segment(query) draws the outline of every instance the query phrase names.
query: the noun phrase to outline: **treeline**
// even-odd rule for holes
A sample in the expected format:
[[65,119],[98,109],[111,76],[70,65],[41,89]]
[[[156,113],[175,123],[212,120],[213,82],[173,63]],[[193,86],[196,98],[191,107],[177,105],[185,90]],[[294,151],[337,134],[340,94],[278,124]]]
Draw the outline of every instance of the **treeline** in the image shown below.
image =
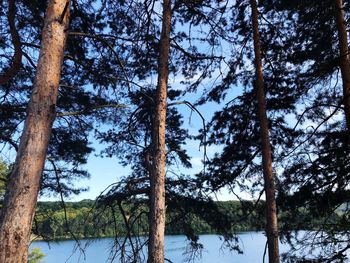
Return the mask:
[[[98,207],[96,201],[92,200],[84,200],[77,202],[65,202],[64,206],[59,202],[38,202],[36,214],[33,227],[33,237],[48,240],[61,240],[59,239],[118,237],[126,236],[128,232],[121,213],[115,213],[110,209]],[[264,215],[265,211],[265,202],[261,201],[257,204],[253,201],[215,201],[216,204],[223,214],[227,215],[233,223],[231,232],[252,231],[264,231],[266,223]],[[189,229],[193,230],[192,235],[207,234],[218,234],[216,230],[207,222],[195,214],[185,215],[190,218],[187,227],[177,221],[167,221],[165,232],[169,235],[179,235],[188,234]],[[287,230],[316,230],[323,222],[324,218],[312,215],[306,208],[300,210],[298,215],[299,219],[294,221],[303,223],[292,224],[290,213],[286,212],[280,213],[280,224],[282,229]],[[146,213],[139,218],[137,223],[138,227],[137,235],[148,235],[148,220]],[[128,220],[134,220],[130,216],[131,210],[135,209],[135,204],[129,203],[122,206]],[[334,218],[329,223],[334,222],[338,222],[344,211],[344,207],[338,210],[333,216]],[[147,211],[147,203],[141,205],[137,204],[137,209]],[[173,212],[171,218],[176,218],[181,217],[181,211]],[[350,230],[350,226],[346,225],[343,230]]]
[[[79,202],[65,202],[65,208],[63,208],[61,202],[38,202],[36,214],[33,227],[33,233],[44,239],[71,239],[75,237],[80,238],[92,238],[105,237],[126,236],[128,233],[122,214],[118,212],[113,215],[112,209],[104,209],[96,206],[96,202],[92,200],[84,200]],[[244,210],[240,201],[226,201],[224,202],[216,202],[222,213],[227,214],[235,223],[232,231],[251,231],[264,229],[264,212],[263,203],[259,204],[254,211],[246,208],[253,206],[253,202],[245,202],[246,206]],[[169,220],[166,223],[166,234],[186,234],[190,228],[196,235],[201,234],[216,233],[216,230],[212,228],[209,224],[195,214],[187,214],[189,224],[187,228],[176,220],[173,221]],[[138,228],[137,235],[148,235],[148,221],[147,214],[143,214],[138,220]],[[135,209],[135,205],[131,203],[123,205],[124,212],[130,221],[134,219],[129,216],[131,210]],[[142,206],[138,205],[137,209],[147,211],[147,205],[145,202]],[[173,212],[169,218],[177,218],[181,212]]]

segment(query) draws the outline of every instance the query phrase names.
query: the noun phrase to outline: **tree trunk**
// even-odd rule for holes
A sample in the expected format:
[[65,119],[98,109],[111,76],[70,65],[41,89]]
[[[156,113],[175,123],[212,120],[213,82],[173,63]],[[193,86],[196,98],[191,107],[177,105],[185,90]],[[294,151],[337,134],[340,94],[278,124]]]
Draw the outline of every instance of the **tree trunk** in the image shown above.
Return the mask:
[[262,147],[262,161],[264,178],[266,201],[266,220],[267,222],[266,229],[268,244],[269,263],[275,263],[279,262],[278,224],[277,223],[277,212],[275,196],[275,189],[272,165],[272,158],[271,147],[269,139],[269,132],[268,121],[266,111],[266,101],[265,96],[262,64],[258,17],[258,13],[256,0],[250,0],[251,4],[252,12],[253,38],[254,42],[255,64],[256,74],[256,81],[255,86],[258,104],[258,116],[260,124]]
[[165,220],[166,207],[165,204],[165,180],[166,158],[166,146],[165,142],[166,122],[167,98],[168,72],[168,66],[170,46],[171,16],[171,0],[163,0],[163,7],[162,28],[159,51],[158,66],[158,79],[156,99],[156,110],[153,123],[152,154],[152,167],[150,177],[151,186],[150,207],[150,227],[148,251],[148,263],[164,263],[164,242]]
[[348,142],[350,142],[350,61],[348,45],[347,34],[346,22],[344,20],[344,16],[343,5],[342,0],[334,0],[335,8],[336,24],[338,32],[339,47],[340,53],[340,66],[342,78],[343,88],[343,95],[344,99],[343,100],[345,111],[346,122],[348,134]]
[[43,170],[51,131],[53,122],[55,118],[55,109],[60,78],[60,74],[69,20],[69,0],[50,0],[48,6],[44,23],[40,53],[34,85],[30,101],[28,105],[27,115],[13,171],[9,180],[6,191],[4,203],[0,220],[0,263],[27,263],[28,248],[32,225],[40,184],[41,175]]

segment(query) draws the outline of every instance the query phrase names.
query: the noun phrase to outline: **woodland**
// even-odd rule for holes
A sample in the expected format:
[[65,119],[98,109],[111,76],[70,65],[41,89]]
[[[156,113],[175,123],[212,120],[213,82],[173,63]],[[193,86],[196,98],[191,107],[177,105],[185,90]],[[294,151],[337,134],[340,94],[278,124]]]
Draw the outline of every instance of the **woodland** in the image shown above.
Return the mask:
[[[263,229],[266,235],[266,252],[270,263],[287,262],[348,262],[350,253],[350,61],[348,36],[350,13],[349,0],[161,0],[51,0],[46,1],[10,0],[0,2],[0,134],[1,153],[0,174],[0,263],[28,263],[28,246],[33,234],[46,239],[98,236],[112,236],[124,238],[122,243],[116,239],[116,262],[139,262],[158,263],[170,261],[164,257],[164,232],[185,234],[194,251],[202,248],[198,238],[199,233],[215,233],[221,236],[226,247],[241,253],[237,232],[242,230]],[[86,190],[77,183],[77,179],[90,177],[84,166],[91,154],[116,158],[121,165],[130,167],[130,173],[117,181],[95,200],[78,203],[75,211],[65,199]],[[193,159],[188,148],[189,142],[196,143],[203,156],[201,172],[191,173]],[[200,126],[195,133],[185,125],[184,111],[199,119]],[[236,201],[217,202],[214,197],[224,188]],[[39,195],[55,195],[62,201],[57,203],[37,203]],[[279,251],[279,241],[293,244],[290,252],[282,255]],[[313,258],[297,249],[301,247],[320,252]],[[3,158],[9,150],[15,152],[16,158],[8,161]],[[216,108],[212,117],[204,114],[206,107]],[[98,142],[103,149],[95,152],[92,142]],[[145,258],[140,252],[145,245],[149,249]],[[252,200],[243,200],[242,192],[252,196]],[[214,155],[207,154],[208,149],[217,149]],[[146,243],[135,237],[147,236]],[[300,229],[305,230],[305,236],[297,235]]]

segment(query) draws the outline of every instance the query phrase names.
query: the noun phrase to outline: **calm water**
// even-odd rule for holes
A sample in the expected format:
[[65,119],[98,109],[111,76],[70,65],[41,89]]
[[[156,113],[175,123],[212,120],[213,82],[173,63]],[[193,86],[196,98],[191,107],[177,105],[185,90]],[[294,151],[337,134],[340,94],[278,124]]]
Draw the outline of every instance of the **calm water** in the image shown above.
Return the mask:
[[[211,263],[215,262],[226,263],[238,263],[242,262],[246,263],[263,262],[263,256],[266,239],[262,232],[246,232],[239,235],[240,241],[240,245],[244,253],[239,255],[237,252],[231,252],[223,247],[223,242],[215,235],[200,235],[200,241],[204,246],[202,253],[202,257],[195,260],[196,263]],[[85,240],[80,241],[82,246],[88,245],[85,250],[85,257],[80,251],[74,251],[75,241],[65,241],[45,243],[41,241],[33,242],[30,248],[39,247],[46,255],[44,263],[61,263],[65,262],[70,263],[98,263],[109,262],[110,251],[113,246],[113,239],[105,238],[107,239]],[[182,263],[186,257],[186,248],[188,244],[186,240],[185,236],[166,236],[165,243],[165,257],[176,263]],[[281,252],[288,251],[288,246],[281,243]],[[120,262],[117,259],[112,262]]]

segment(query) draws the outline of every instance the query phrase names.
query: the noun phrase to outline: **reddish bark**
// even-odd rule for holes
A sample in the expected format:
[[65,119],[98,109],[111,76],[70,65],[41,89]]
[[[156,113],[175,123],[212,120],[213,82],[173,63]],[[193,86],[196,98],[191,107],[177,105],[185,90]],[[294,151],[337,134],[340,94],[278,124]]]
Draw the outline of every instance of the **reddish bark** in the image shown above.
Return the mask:
[[150,227],[148,251],[148,263],[164,263],[164,245],[165,215],[166,211],[165,200],[166,147],[165,143],[166,121],[167,99],[168,71],[168,66],[170,46],[171,16],[171,4],[170,0],[163,0],[163,9],[162,28],[159,53],[158,66],[158,79],[156,99],[156,110],[153,124],[152,153],[152,165],[150,175],[151,179],[150,212]]
[[262,161],[264,178],[266,201],[266,220],[267,222],[266,229],[268,244],[269,263],[276,263],[280,262],[279,255],[278,228],[276,203],[275,196],[275,187],[272,163],[272,157],[269,133],[268,120],[266,110],[266,102],[264,85],[260,38],[259,29],[257,4],[255,0],[250,0],[252,11],[253,38],[254,42],[255,65],[256,73],[256,81],[255,85],[258,104],[258,117],[260,125],[262,146]]
[[55,109],[61,70],[69,20],[69,0],[52,0],[48,3],[42,36],[42,40],[37,69],[34,85],[30,101],[28,105],[27,114],[13,171],[7,186],[4,203],[0,220],[0,263],[27,263],[28,248],[34,214],[40,185],[40,181],[46,157],[49,139],[53,122],[55,118]]
[[344,19],[344,13],[342,0],[334,0],[335,8],[335,12],[336,24],[338,33],[338,37],[340,54],[340,66],[343,85],[343,102],[345,110],[346,123],[348,132],[348,142],[350,142],[350,59],[348,46],[347,31],[346,23]]

